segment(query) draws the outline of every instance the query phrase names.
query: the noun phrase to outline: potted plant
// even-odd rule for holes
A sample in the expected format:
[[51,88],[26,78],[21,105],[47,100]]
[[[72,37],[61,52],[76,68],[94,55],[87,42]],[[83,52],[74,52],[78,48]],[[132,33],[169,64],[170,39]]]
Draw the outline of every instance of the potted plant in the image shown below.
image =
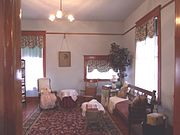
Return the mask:
[[110,56],[109,54],[110,62],[110,63],[114,71],[117,72],[118,78],[119,76],[118,80],[120,81],[120,86],[122,86],[124,82],[124,78],[127,76],[126,69],[130,64],[131,66],[132,60],[132,56],[128,50],[127,48],[120,48],[120,45],[116,44],[117,43],[112,43],[111,45]]

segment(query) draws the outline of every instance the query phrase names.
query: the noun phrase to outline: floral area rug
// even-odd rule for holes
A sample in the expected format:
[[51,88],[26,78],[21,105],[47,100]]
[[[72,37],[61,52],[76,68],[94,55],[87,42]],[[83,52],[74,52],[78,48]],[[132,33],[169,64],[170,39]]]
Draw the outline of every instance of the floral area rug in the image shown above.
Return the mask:
[[92,128],[85,129],[85,118],[82,116],[80,107],[76,107],[70,110],[64,109],[60,107],[57,107],[57,108],[49,110],[44,110],[36,109],[32,115],[27,120],[23,122],[23,135],[123,135],[116,125],[115,124],[110,117],[108,113],[103,114],[103,125],[101,129],[97,126]]

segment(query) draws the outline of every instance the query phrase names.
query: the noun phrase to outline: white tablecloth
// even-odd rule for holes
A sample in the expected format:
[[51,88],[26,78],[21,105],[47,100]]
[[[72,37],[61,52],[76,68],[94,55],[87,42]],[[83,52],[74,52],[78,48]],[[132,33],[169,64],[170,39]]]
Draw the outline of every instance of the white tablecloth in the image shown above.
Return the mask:
[[88,102],[84,102],[81,106],[82,112],[82,116],[85,116],[86,110],[86,105],[89,104],[93,106],[96,106],[98,110],[103,111],[105,114],[105,110],[101,103],[99,103],[96,99],[92,99],[92,100]]
[[60,90],[57,94],[58,98],[59,96],[61,100],[65,97],[67,97],[71,96],[71,97],[75,102],[77,99],[78,94],[76,90],[72,89],[63,89],[65,90]]

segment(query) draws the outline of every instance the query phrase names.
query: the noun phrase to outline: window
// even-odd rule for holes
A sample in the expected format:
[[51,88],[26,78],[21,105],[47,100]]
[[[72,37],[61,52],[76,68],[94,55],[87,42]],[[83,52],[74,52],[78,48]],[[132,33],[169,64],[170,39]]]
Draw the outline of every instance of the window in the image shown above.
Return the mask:
[[148,38],[147,36],[146,40],[142,41],[138,41],[136,44],[136,58],[135,75],[135,83],[136,85],[149,90],[156,90],[158,89],[157,85],[158,81],[157,77],[158,71],[158,58],[157,49],[158,51],[157,44],[157,37],[155,36],[152,38]]
[[106,55],[85,55],[84,58],[84,78],[85,80],[92,79],[104,80],[108,80],[112,79],[112,76],[115,75],[117,79],[117,73],[113,71],[113,70],[110,66],[108,60],[108,56]]
[[[26,81],[25,79],[26,83],[25,83],[26,85],[26,89],[31,91],[37,88],[37,80],[38,78],[42,78],[43,76],[43,59],[42,57],[34,56],[23,56],[23,54],[21,58],[25,60],[25,67],[26,71],[25,69]],[[24,50],[25,49],[21,49],[22,55],[24,51]],[[30,49],[29,47],[28,49]]]
[[28,32],[23,31],[22,33],[21,40],[21,58],[25,60],[25,66],[26,84],[25,82],[27,91],[33,91],[37,89],[37,79],[43,77],[45,73],[44,70],[45,70],[43,65],[44,65],[45,40],[45,32]]
[[135,67],[135,85],[143,88],[149,90],[156,90],[156,92],[159,102],[160,100],[160,41],[160,29],[159,31],[160,25],[159,16],[160,12],[159,7],[155,9],[150,13],[139,21],[136,25],[136,48]]

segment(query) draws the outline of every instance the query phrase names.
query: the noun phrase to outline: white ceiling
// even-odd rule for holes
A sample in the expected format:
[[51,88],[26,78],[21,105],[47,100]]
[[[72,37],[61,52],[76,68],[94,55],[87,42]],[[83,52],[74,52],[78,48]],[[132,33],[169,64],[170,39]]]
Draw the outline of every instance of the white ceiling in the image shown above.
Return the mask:
[[[74,15],[76,20],[83,21],[122,21],[128,17],[137,7],[145,1],[146,0],[63,0],[63,11],[66,13],[70,13]],[[57,9],[59,9],[59,0],[21,0],[22,16],[23,19],[48,19],[49,15],[56,12]]]

